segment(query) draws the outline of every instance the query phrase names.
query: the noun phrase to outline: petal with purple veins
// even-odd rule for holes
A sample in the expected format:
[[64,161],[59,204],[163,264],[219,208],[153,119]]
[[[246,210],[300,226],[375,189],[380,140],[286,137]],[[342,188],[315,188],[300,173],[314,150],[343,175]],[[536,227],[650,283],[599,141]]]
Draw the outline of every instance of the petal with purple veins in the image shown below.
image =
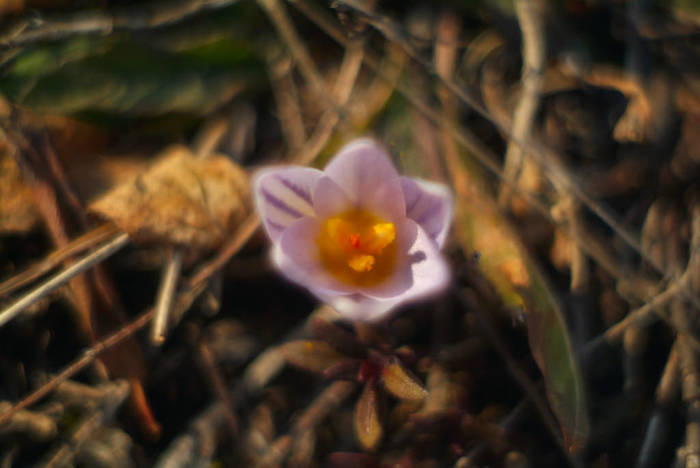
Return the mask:
[[401,182],[406,203],[406,216],[418,223],[433,240],[437,243],[438,247],[442,247],[448,234],[453,210],[453,199],[448,189],[443,185],[416,179],[402,177]]
[[302,217],[311,217],[315,216],[312,199],[312,193],[318,181],[323,175],[321,171],[312,168],[296,167],[280,167],[266,169],[260,172],[255,176],[253,188],[256,207],[266,231],[274,243],[279,239],[286,228]]
[[373,211],[389,220],[397,220],[405,216],[405,203],[400,178],[386,152],[376,143],[370,139],[363,138],[346,145],[334,159],[325,168],[324,173],[335,181],[338,185],[358,207]]

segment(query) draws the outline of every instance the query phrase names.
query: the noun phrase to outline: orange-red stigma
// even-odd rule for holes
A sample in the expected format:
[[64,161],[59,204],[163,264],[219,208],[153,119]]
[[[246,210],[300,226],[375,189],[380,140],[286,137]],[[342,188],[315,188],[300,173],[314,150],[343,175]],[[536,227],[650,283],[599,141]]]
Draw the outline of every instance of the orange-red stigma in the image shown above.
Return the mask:
[[329,218],[323,222],[320,232],[316,240],[318,246],[321,261],[326,270],[336,278],[346,283],[361,286],[375,285],[386,279],[393,269],[396,257],[395,228],[394,224],[386,221],[367,211],[355,209],[344,212]]

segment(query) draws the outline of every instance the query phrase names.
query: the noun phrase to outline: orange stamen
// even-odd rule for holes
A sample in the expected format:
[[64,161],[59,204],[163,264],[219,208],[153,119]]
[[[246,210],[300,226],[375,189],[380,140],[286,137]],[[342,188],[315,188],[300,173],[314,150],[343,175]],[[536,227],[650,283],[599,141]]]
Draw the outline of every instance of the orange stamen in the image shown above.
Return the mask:
[[323,222],[321,230],[316,240],[318,246],[321,261],[327,271],[341,281],[355,285],[372,285],[377,284],[384,280],[391,272],[395,263],[396,251],[396,232],[394,224],[386,221],[365,210],[350,210],[327,219]]

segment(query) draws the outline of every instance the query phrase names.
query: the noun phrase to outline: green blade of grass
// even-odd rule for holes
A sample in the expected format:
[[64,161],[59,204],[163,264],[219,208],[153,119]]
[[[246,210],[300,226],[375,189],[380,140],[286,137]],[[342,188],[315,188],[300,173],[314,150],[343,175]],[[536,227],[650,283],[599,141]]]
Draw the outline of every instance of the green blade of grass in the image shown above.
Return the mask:
[[584,385],[578,364],[575,359],[565,321],[559,306],[551,292],[547,283],[528,254],[511,226],[498,210],[494,199],[488,192],[480,169],[471,161],[464,161],[460,172],[461,182],[456,184],[457,196],[455,231],[462,247],[468,254],[479,253],[478,269],[491,283],[507,307],[525,310],[529,343],[532,354],[543,376],[549,402],[560,424],[566,446],[571,452],[575,452],[583,446],[588,436],[589,426]]

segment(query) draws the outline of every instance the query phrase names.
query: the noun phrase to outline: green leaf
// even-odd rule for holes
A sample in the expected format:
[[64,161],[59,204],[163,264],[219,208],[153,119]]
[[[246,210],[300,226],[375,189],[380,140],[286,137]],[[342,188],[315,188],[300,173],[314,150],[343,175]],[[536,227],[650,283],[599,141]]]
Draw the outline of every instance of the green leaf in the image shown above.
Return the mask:
[[543,375],[549,402],[561,426],[566,444],[572,452],[582,447],[588,436],[589,428],[585,392],[580,370],[572,351],[570,340],[563,315],[544,278],[531,259],[510,224],[499,212],[492,196],[488,192],[481,171],[472,160],[463,160],[464,171],[460,169],[461,182],[457,186],[457,200],[455,230],[465,252],[479,254],[478,266],[483,275],[490,281],[506,306],[526,310],[528,338],[532,354]]
[[109,49],[108,40],[83,37],[77,37],[59,43],[40,46],[32,46],[20,51],[6,66],[0,79],[0,89],[9,99],[14,100],[20,99],[28,93],[40,78],[54,72],[68,64],[78,61]]
[[[67,44],[61,48],[38,48],[14,60],[0,81],[0,91],[19,103],[40,111],[63,114],[74,114],[80,112],[101,112],[109,114],[136,116],[155,116],[171,113],[202,115],[208,113],[229,100],[249,83],[254,82],[249,78],[258,71],[248,51],[241,50],[236,54],[236,44],[230,41],[222,40],[180,53],[151,48],[144,44],[103,40],[98,48],[81,43]],[[232,54],[224,59],[224,53]]]

